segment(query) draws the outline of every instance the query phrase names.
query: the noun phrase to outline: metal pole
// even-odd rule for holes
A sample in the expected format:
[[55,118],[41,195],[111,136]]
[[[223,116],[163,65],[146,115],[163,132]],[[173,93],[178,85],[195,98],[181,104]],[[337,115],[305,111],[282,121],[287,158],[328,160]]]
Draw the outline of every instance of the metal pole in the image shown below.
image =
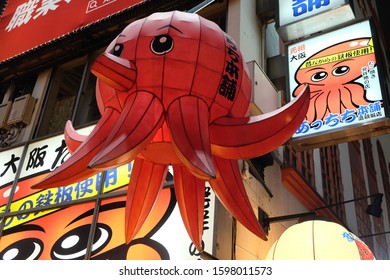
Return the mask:
[[332,207],[344,204],[355,201],[366,199],[370,197],[372,197],[378,195],[377,193],[375,194],[369,195],[365,197],[357,198],[349,200],[348,200],[341,202],[328,205],[314,209],[311,211],[316,211]]

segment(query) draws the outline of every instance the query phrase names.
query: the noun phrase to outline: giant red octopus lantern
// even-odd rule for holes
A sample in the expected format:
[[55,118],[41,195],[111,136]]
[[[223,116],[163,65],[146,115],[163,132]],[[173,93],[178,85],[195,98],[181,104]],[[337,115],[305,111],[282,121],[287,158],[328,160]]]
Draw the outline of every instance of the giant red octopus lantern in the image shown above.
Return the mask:
[[305,117],[309,102],[309,95],[307,90],[292,102],[276,111],[262,115],[249,117],[249,107],[251,99],[251,82],[242,56],[235,42],[214,23],[194,14],[175,12],[156,13],[132,23],[124,29],[93,64],[92,71],[97,77],[96,97],[102,117],[89,136],[79,135],[68,121],[65,128],[65,139],[72,156],[33,188],[49,188],[73,183],[87,178],[100,171],[114,168],[134,160],[133,168],[129,185],[125,217],[126,241],[130,242],[140,229],[151,211],[165,180],[169,164],[173,167],[175,192],[182,219],[189,235],[194,244],[201,250],[203,225],[205,181],[209,182],[216,195],[234,217],[257,236],[267,239],[254,213],[244,187],[237,160],[259,156],[273,150],[287,141],[299,126]]

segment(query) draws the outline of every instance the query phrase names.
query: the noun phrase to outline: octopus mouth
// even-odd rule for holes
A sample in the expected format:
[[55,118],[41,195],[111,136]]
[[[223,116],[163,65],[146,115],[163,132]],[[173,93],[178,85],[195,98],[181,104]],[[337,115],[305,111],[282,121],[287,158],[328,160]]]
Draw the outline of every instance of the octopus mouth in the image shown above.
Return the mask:
[[104,53],[97,58],[93,64],[91,68],[91,72],[95,75],[102,81],[113,88],[119,91],[128,91],[134,86],[136,78],[137,73],[135,65],[132,61],[118,57],[109,53]]

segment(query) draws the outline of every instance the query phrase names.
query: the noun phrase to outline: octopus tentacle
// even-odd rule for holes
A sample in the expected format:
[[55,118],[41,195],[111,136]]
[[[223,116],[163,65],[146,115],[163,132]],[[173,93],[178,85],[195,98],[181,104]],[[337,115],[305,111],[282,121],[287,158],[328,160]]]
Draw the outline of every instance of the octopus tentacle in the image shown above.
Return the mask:
[[97,173],[98,171],[87,168],[87,166],[91,159],[96,155],[105,139],[103,136],[108,134],[111,131],[114,124],[119,118],[119,112],[108,107],[101,119],[90,134],[78,148],[74,151],[73,155],[60,166],[41,181],[31,187],[37,189],[50,188],[54,186],[62,186],[74,183],[75,182],[83,180]]
[[179,158],[185,165],[189,171],[199,178],[207,180],[215,177],[215,171],[212,160],[209,131],[209,113],[207,104],[199,98],[194,96],[184,96],[172,102],[167,111],[167,123],[170,129],[172,143]]
[[128,94],[128,92],[122,92],[117,90],[105,83],[100,79],[97,79],[96,84],[96,100],[100,113],[105,108],[110,107],[116,110],[122,112],[124,103],[127,98]]
[[333,89],[328,93],[327,98],[327,105],[329,112],[330,112],[334,114],[341,114],[342,112],[341,96],[341,92],[340,89]]
[[327,99],[329,92],[322,92],[318,97],[311,101],[311,109],[308,110],[310,111],[314,110],[314,118],[309,121],[308,119],[309,124],[310,123],[316,120],[320,120],[324,119],[328,112]]
[[223,205],[239,222],[252,232],[264,240],[268,240],[263,230],[260,226],[254,213],[241,178],[241,174],[238,166],[238,162],[234,160],[229,160],[214,156],[214,160],[217,172],[217,178],[210,181],[211,186]]
[[193,243],[200,252],[201,250],[203,227],[204,212],[205,190],[205,182],[191,174],[183,165],[173,165],[174,177],[174,186],[176,197],[183,222],[188,233]]
[[131,161],[147,146],[163,123],[164,118],[163,114],[164,110],[162,105],[159,100],[152,94],[145,92],[139,92],[131,95],[127,98],[125,106],[117,122],[103,144],[101,149],[97,155],[90,162],[89,166],[98,169],[106,169],[122,165]]
[[309,123],[310,123],[317,119],[316,118],[317,113],[316,112],[315,103],[316,99],[320,97],[323,93],[322,90],[315,90],[317,91],[310,92],[310,103],[307,111],[306,118]]
[[[346,105],[343,105],[347,108],[357,108],[362,105],[368,105],[369,101],[365,98],[365,91],[363,85],[356,83],[349,83],[344,85],[345,90],[341,96],[341,102]],[[345,104],[350,104],[348,105]]]
[[281,108],[272,112],[257,116],[246,118],[232,118],[226,117],[218,119],[210,125],[210,136],[213,154],[221,157],[233,159],[252,158],[270,152],[286,142],[301,124],[305,117],[307,109],[309,105],[309,88],[305,87],[304,91],[298,97],[288,104]]
[[[340,88],[340,101],[341,107],[342,105],[344,109],[348,108],[350,109],[357,108],[359,105],[353,103],[353,92],[352,92],[350,87],[349,86],[345,86],[342,88]],[[359,92],[359,91],[360,90],[356,91]]]
[[134,163],[128,189],[125,213],[125,231],[126,242],[128,243],[134,239],[134,238],[140,230],[151,211],[156,200],[161,190],[167,174],[168,166],[166,165],[155,164],[138,157],[134,161]]
[[76,132],[71,122],[71,121],[68,120],[66,123],[64,131],[64,137],[68,150],[70,154],[73,154],[78,147],[86,140],[87,136],[79,134],[80,133]]

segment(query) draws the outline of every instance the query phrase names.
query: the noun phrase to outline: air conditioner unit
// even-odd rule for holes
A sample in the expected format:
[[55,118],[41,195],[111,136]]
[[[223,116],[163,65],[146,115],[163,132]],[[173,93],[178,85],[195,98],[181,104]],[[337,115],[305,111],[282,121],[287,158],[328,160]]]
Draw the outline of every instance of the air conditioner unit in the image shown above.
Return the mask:
[[7,101],[9,102],[0,105],[0,128],[2,128],[9,131],[10,127],[7,122],[9,117],[10,112],[12,107],[12,103],[11,101]]
[[280,102],[280,96],[277,90],[266,74],[261,68],[255,61],[251,61],[247,63],[252,81],[252,98],[251,111],[255,111],[257,110],[262,113],[267,113],[275,110],[279,108]]
[[10,125],[14,124],[21,123],[25,125],[28,125],[31,119],[35,104],[36,100],[30,95],[24,95],[15,99],[7,122]]
[[256,13],[259,18],[262,22],[268,22],[273,19],[275,18],[275,16],[276,0],[257,0],[256,3]]

